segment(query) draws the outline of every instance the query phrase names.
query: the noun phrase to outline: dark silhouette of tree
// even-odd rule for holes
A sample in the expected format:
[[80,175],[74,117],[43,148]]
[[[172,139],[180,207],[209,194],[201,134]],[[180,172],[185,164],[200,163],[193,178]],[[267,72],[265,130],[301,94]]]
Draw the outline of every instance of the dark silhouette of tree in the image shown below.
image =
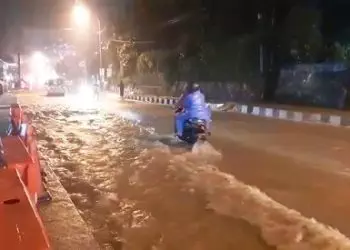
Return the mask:
[[139,56],[136,70],[147,71],[153,71],[156,60],[158,64],[158,70],[165,74],[170,83],[179,80],[229,81],[254,85],[263,82],[264,92],[263,97],[267,100],[273,100],[275,91],[277,87],[280,68],[285,64],[318,62],[332,58],[345,58],[349,51],[348,46],[332,45],[332,49],[325,49],[325,38],[322,32],[324,28],[323,18],[325,14],[321,9],[326,1],[320,0],[287,0],[283,1],[273,0],[252,0],[238,1],[216,0],[135,0],[133,20],[134,24],[133,35],[139,39],[156,40],[155,45],[148,51],[157,51],[157,53],[137,49],[128,51]]

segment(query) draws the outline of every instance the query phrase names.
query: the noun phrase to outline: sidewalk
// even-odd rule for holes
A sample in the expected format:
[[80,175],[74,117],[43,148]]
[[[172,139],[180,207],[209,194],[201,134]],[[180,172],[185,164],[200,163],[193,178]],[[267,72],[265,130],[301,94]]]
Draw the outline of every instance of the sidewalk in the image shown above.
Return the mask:
[[[337,110],[308,107],[273,104],[244,104],[231,102],[233,103],[209,103],[209,105],[213,111],[226,112],[232,112],[256,116],[268,118],[271,118],[296,122],[300,122],[338,126],[350,126],[350,112]],[[130,95],[125,97],[126,100],[164,105],[175,105],[177,98],[175,97],[141,96],[139,95]]]

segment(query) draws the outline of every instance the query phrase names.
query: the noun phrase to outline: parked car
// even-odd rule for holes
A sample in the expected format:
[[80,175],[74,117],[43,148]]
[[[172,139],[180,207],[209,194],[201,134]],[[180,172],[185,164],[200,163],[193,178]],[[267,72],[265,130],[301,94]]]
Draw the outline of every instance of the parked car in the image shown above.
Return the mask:
[[47,96],[65,96],[67,91],[63,80],[61,79],[56,79],[54,80],[50,80],[46,83],[47,87]]

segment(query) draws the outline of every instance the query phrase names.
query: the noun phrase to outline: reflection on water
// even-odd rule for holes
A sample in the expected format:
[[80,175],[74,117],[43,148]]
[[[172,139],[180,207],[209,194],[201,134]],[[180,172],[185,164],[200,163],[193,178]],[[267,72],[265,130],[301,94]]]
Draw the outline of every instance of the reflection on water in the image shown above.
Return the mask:
[[86,221],[94,230],[96,237],[104,249],[177,249],[192,250],[221,249],[325,249],[348,249],[348,241],[345,237],[278,204],[259,191],[240,182],[233,177],[222,173],[215,167],[215,163],[221,159],[221,155],[208,143],[197,144],[189,149],[173,141],[171,136],[156,136],[153,130],[139,126],[135,120],[101,112],[76,113],[64,107],[36,107],[35,117],[41,153],[45,160],[56,172]]

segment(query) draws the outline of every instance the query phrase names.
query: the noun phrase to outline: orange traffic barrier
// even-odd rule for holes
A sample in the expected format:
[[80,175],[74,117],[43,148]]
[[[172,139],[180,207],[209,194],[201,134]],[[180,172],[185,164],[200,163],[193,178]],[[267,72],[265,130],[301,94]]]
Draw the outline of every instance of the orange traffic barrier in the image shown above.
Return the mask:
[[16,169],[1,168],[0,173],[0,249],[8,250],[45,250],[50,249],[49,241],[35,205],[31,201],[30,197],[23,182],[22,181],[20,176]]
[[45,189],[43,184],[44,180],[42,177],[42,171],[39,159],[36,142],[34,128],[25,114],[24,116],[22,109],[19,104],[12,104],[10,110],[10,125],[8,133],[8,137],[3,138],[4,158],[10,168],[16,168],[21,175],[22,179],[25,184],[35,203],[51,200],[51,196]]
[[33,162],[28,169],[28,180],[27,186],[30,193],[37,193],[37,199],[41,202],[51,200],[51,196],[46,190],[43,184],[44,180],[42,176],[42,170],[39,158],[36,140],[35,135],[35,130],[28,120],[26,128],[25,129],[23,125],[23,130],[26,129],[25,137],[22,137],[25,144],[27,148]]

